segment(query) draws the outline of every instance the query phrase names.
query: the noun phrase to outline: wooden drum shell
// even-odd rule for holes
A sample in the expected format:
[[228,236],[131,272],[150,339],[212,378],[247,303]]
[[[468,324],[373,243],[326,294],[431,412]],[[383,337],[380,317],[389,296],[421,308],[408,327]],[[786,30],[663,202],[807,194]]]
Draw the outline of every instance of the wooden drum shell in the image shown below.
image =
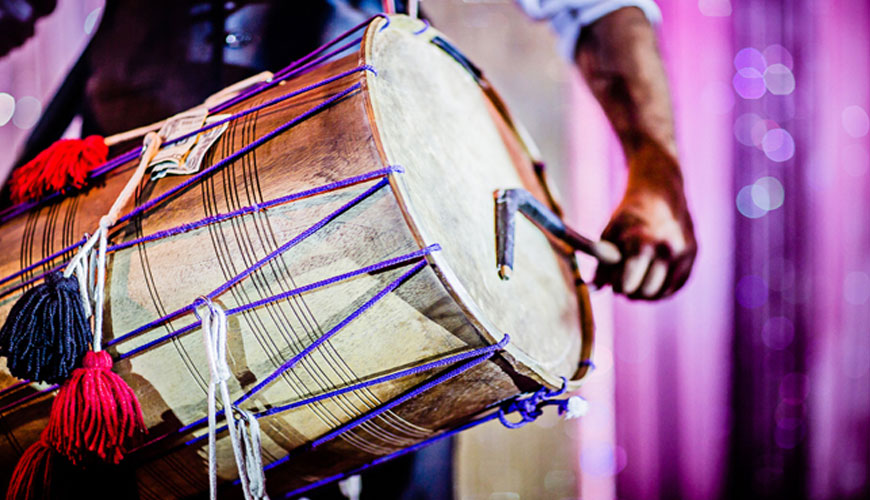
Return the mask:
[[[171,227],[383,168],[395,159],[388,139],[381,134],[373,73],[364,70],[233,122],[206,158],[206,165],[216,162],[333,95],[359,82],[360,89],[135,220],[112,231],[112,242],[127,241]],[[570,378],[579,358],[579,321],[569,265],[550,247],[540,258],[555,262],[562,276],[547,283],[547,294],[571,296],[557,317],[537,318],[537,332],[510,331],[514,341],[494,358],[319,447],[296,456],[267,473],[267,488],[275,495],[365,463],[454,427],[498,402],[542,384],[556,388],[561,374]],[[435,253],[421,270],[348,325],[287,374],[245,403],[244,408],[257,411],[498,341],[505,332],[455,275],[450,260]],[[213,225],[189,233],[119,251],[109,258],[105,337],[118,336],[194,301],[377,183],[377,179]],[[186,446],[187,441],[206,432],[202,427],[183,435],[174,431],[205,416],[208,370],[199,329],[116,363],[115,368],[140,398],[149,432],[146,441],[168,436],[133,453],[127,461],[135,468],[141,499],[181,498],[207,494],[207,440]],[[223,295],[217,301],[228,309],[419,249],[437,241],[427,241],[425,217],[413,205],[414,192],[394,173],[389,184],[355,205],[320,230]],[[231,394],[235,399],[410,268],[405,266],[365,275],[230,317],[228,342]],[[7,276],[75,242],[96,228],[135,167],[131,163],[107,175],[103,182],[82,193],[42,206],[5,223],[0,233],[0,276]],[[370,411],[439,373],[435,371],[375,386],[261,420],[264,462],[271,463],[340,425]],[[46,423],[54,393],[48,392],[19,405],[13,403],[45,387],[32,383],[0,394],[0,480],[5,484],[23,450],[37,440]],[[318,67],[226,111],[230,114],[371,62],[383,19],[369,26],[359,52]],[[485,103],[508,156],[515,165],[526,188],[544,199],[528,158],[494,107]],[[186,315],[108,350],[119,355],[192,322],[192,315]],[[219,478],[228,490],[237,476],[228,438],[218,436]],[[138,205],[163,193],[187,178],[173,177],[141,184],[134,203]],[[565,349],[565,361],[551,370],[531,346],[552,341],[556,350]],[[390,28],[405,37],[415,36],[420,22],[393,17]],[[21,292],[0,295],[0,317],[4,317]],[[18,381],[0,368],[0,390]],[[524,223],[522,235],[537,231]],[[25,280],[46,269],[38,269],[20,278]],[[486,272],[496,275],[494,259]],[[545,337],[557,328],[556,341]]]

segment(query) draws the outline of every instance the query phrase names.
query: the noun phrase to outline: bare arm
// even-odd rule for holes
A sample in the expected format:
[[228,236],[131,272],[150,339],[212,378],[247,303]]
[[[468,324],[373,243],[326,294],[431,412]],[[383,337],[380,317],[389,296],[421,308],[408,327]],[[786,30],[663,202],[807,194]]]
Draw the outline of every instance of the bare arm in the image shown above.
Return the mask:
[[697,249],[691,218],[686,205],[675,140],[672,109],[667,80],[657,45],[655,32],[641,10],[636,8],[623,8],[604,17],[584,29],[576,53],[576,61],[590,88],[602,106],[621,142],[628,162],[629,176],[626,192],[601,238],[614,242],[622,250],[623,260],[613,265],[600,264],[595,279],[597,285],[611,284],[616,292],[638,299],[657,299],[669,295],[681,287],[688,278]]

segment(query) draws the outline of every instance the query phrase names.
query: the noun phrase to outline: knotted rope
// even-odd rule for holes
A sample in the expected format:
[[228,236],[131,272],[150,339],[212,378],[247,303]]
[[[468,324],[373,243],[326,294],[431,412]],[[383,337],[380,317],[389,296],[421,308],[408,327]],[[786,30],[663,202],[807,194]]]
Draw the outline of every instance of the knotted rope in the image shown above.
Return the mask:
[[[228,430],[245,500],[260,500],[267,499],[260,446],[259,425],[256,418],[243,410],[235,407],[229,393],[227,382],[232,375],[226,360],[227,318],[224,310],[207,297],[202,297],[197,300],[195,312],[202,323],[205,347],[211,377],[208,387],[208,417],[209,469],[210,499],[217,500],[217,467],[216,446],[217,424],[217,392],[220,392],[225,419],[229,423]],[[241,415],[237,420],[234,415],[234,411]]]

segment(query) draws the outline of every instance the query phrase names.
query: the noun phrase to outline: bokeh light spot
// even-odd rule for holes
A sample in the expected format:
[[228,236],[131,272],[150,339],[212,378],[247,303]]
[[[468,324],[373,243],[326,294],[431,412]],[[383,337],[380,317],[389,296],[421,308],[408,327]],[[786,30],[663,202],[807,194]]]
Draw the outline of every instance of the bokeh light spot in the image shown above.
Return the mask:
[[698,7],[702,15],[710,17],[725,17],[730,16],[732,12],[732,8],[730,0],[698,0]]
[[743,99],[760,99],[766,92],[766,86],[762,72],[755,68],[747,67],[739,70],[735,75],[732,82],[735,90]]
[[764,120],[758,115],[754,113],[746,113],[739,116],[734,123],[734,130],[735,138],[742,144],[749,146],[754,146],[758,144],[754,139],[752,132],[755,126],[760,123],[763,124]]
[[782,64],[777,63],[769,66],[764,73],[764,80],[767,88],[773,95],[787,95],[792,93],[795,89],[795,80],[794,76],[789,68]]
[[781,350],[787,348],[791,343],[794,337],[794,325],[788,318],[781,316],[776,316],[768,319],[765,323],[761,334],[763,343],[769,348],[776,350]]
[[765,215],[767,211],[761,208],[753,201],[752,192],[753,185],[749,185],[743,187],[738,193],[736,199],[736,206],[738,211],[744,216],[751,219],[759,218]]
[[591,442],[583,445],[580,452],[580,465],[584,472],[592,476],[603,477],[607,477],[615,475],[622,471],[627,464],[627,455],[624,449],[620,446],[615,446],[611,443],[605,442]]
[[782,401],[777,406],[774,413],[777,426],[783,429],[793,430],[798,428],[802,425],[806,411],[805,404],[792,404]]
[[775,122],[771,120],[762,120],[754,125],[751,131],[751,138],[753,144],[761,149],[764,138],[768,131],[778,129],[779,125]]
[[767,211],[775,210],[783,204],[785,195],[783,186],[777,178],[767,176],[759,179],[751,186],[751,196],[754,203],[760,208]]
[[841,116],[842,124],[846,132],[852,137],[859,138],[867,135],[870,130],[870,118],[865,110],[861,106],[853,105],[845,108],[842,112]]
[[739,304],[745,308],[752,309],[760,307],[766,304],[768,299],[768,288],[766,282],[760,277],[753,274],[742,277],[738,282],[736,288],[736,296]]
[[756,49],[751,47],[747,47],[740,50],[735,56],[734,62],[735,68],[738,71],[745,68],[754,68],[759,74],[763,73],[767,66],[767,63],[762,53]]
[[774,431],[774,438],[777,446],[783,449],[792,449],[802,442],[805,436],[806,430],[805,425],[800,425],[795,428],[790,429],[777,426]]
[[15,112],[12,118],[14,125],[22,129],[31,129],[38,121],[42,111],[42,106],[39,100],[31,96],[27,96],[18,100],[16,105]]
[[809,393],[809,381],[807,376],[801,373],[793,372],[784,376],[780,383],[779,391],[781,399],[786,402],[792,404],[802,404]]
[[855,305],[864,305],[870,298],[870,275],[862,271],[854,271],[849,273],[845,276],[843,288],[844,299],[849,303]]
[[778,162],[783,162],[793,158],[795,151],[795,144],[791,135],[785,129],[777,128],[767,132],[762,140],[762,148],[768,158],[773,161]]
[[774,44],[767,47],[763,52],[763,56],[767,64],[781,64],[792,70],[794,62],[792,54],[783,46],[778,44]]
[[15,100],[13,96],[7,93],[0,92],[0,126],[6,125],[12,117],[15,111]]

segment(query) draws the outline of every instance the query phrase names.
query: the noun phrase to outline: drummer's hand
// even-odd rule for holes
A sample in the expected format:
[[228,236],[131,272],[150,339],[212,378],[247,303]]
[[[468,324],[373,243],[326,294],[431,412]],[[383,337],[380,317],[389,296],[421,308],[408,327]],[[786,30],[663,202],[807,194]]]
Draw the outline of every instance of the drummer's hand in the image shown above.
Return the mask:
[[625,195],[602,235],[602,239],[613,242],[620,250],[623,259],[614,264],[599,263],[594,282],[599,287],[610,284],[616,293],[621,293],[632,299],[654,300],[669,296],[684,285],[689,276],[697,250],[692,221],[686,205],[682,179],[677,163],[670,154],[655,146],[639,148],[629,161],[629,180]]

